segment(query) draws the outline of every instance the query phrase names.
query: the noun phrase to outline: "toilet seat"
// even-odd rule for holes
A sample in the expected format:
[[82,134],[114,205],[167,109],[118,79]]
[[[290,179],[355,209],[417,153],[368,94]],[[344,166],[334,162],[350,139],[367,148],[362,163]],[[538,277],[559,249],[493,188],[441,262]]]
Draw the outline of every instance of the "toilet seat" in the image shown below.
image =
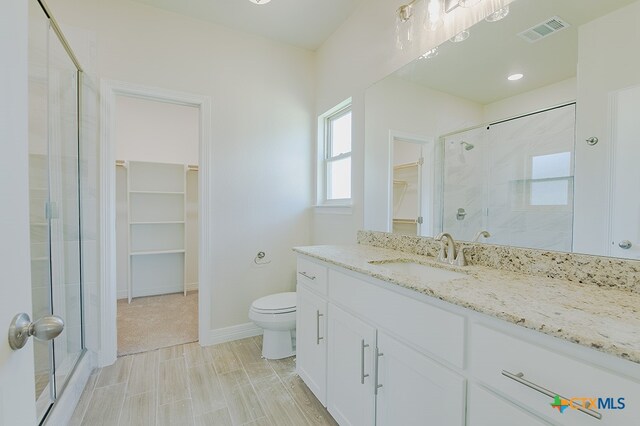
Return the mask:
[[296,311],[296,292],[284,292],[263,297],[254,301],[251,306],[251,310],[257,313],[272,314],[284,314],[294,312]]

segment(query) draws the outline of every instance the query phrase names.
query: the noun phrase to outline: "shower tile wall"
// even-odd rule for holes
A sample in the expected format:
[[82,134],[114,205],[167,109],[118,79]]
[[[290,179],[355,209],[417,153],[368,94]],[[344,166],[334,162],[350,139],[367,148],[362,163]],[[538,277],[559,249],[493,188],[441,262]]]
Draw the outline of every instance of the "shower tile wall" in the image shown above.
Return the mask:
[[[445,160],[443,221],[445,230],[462,240],[470,240],[478,230],[487,229],[492,235],[490,243],[565,251],[572,251],[574,147],[575,137],[575,105],[565,107],[450,136],[445,139]],[[462,141],[473,144],[474,148],[470,150],[463,149]],[[461,219],[457,214],[459,208],[464,208],[467,214]]]

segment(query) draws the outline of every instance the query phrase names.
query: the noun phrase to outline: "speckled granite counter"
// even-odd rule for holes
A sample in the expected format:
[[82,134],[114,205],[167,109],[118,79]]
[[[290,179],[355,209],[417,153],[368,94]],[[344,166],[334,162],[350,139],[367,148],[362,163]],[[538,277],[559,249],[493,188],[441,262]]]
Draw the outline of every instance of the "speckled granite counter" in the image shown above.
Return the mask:
[[[617,288],[602,288],[589,283],[582,283],[530,275],[478,266],[455,267],[439,263],[432,257],[365,245],[346,245],[342,246],[314,246],[293,248],[295,251],[332,264],[377,278],[424,294],[457,305],[499,318],[516,324],[608,353],[640,364],[640,294]],[[446,282],[430,282],[405,274],[391,271],[382,265],[374,265],[369,261],[400,259],[468,274],[469,276]]]

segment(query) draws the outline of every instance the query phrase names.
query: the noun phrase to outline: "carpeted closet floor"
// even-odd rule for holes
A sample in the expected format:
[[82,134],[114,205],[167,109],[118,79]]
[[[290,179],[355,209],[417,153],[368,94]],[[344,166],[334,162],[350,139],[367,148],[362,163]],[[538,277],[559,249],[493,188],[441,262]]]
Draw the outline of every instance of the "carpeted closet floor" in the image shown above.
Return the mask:
[[133,354],[186,343],[198,341],[198,291],[190,291],[185,297],[182,293],[136,298],[129,304],[126,299],[118,300],[117,307],[118,356]]

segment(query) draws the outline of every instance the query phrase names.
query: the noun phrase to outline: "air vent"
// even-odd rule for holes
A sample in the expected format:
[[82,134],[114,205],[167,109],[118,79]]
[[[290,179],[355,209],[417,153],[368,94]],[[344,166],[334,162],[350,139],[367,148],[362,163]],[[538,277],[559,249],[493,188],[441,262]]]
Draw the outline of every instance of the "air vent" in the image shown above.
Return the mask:
[[564,29],[571,25],[557,16],[554,16],[537,25],[533,26],[517,35],[530,43],[536,42],[540,40]]

